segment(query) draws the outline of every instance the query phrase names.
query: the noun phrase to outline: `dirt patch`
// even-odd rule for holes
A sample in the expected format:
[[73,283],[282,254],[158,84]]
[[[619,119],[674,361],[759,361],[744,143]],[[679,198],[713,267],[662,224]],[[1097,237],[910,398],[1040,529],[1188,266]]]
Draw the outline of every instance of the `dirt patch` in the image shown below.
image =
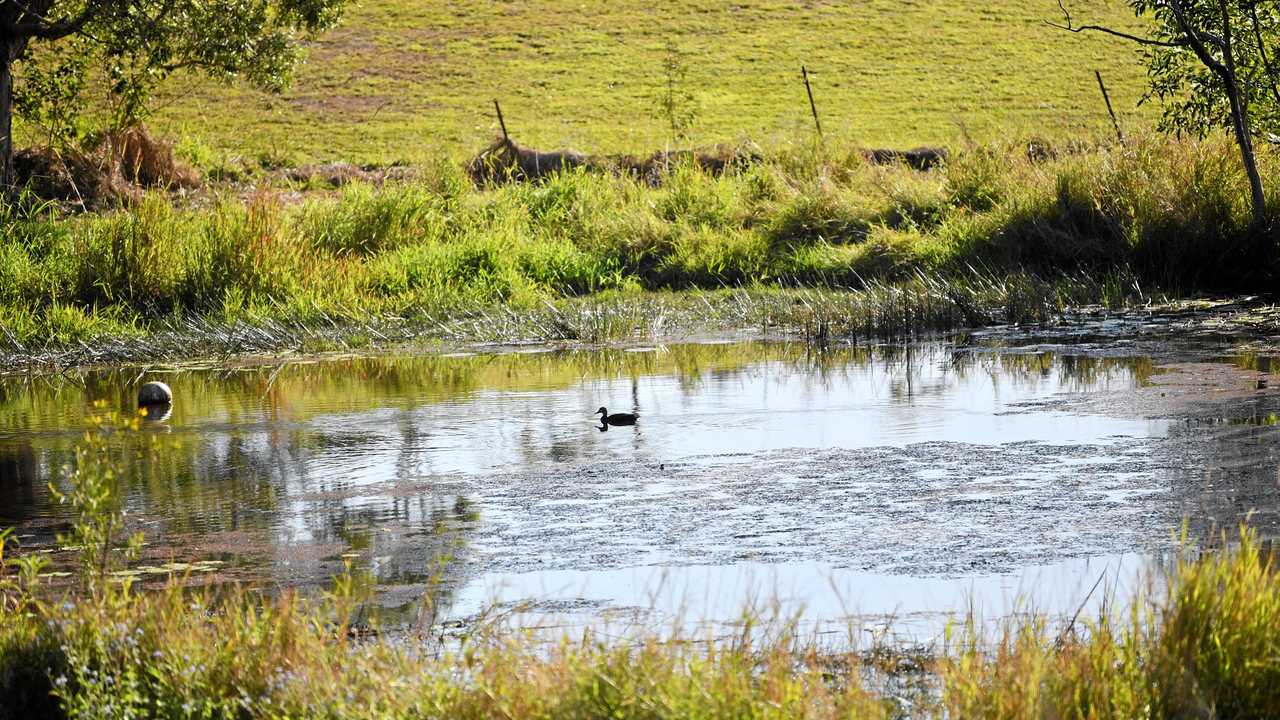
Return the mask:
[[1179,363],[1162,366],[1159,374],[1153,377],[1149,386],[1138,388],[1130,394],[1104,399],[1128,405],[1127,412],[1152,417],[1221,418],[1231,420],[1245,420],[1280,409],[1280,379],[1268,371],[1248,369],[1225,363]]
[[715,145],[711,147],[691,150],[659,151],[647,156],[621,155],[589,155],[573,150],[542,151],[521,146],[508,139],[500,138],[477,155],[467,166],[467,171],[475,183],[481,186],[514,182],[535,181],[557,173],[581,168],[588,171],[638,177],[653,185],[659,185],[672,168],[690,164],[710,174],[719,175],[731,170],[745,168],[762,159],[759,149],[752,143]]
[[395,166],[359,165],[343,162],[332,163],[308,165],[278,171],[277,177],[291,182],[312,185],[320,185],[336,188],[357,182],[367,183],[380,186],[387,182],[403,182],[411,180],[417,175],[412,167],[399,165]]
[[921,147],[909,150],[881,149],[867,149],[862,151],[862,155],[868,163],[876,165],[883,165],[904,164],[916,170],[925,171],[941,166],[946,162],[950,154],[946,148],[938,147]]
[[[1156,419],[1173,419],[1201,423],[1212,422],[1231,423],[1264,422],[1280,410],[1280,377],[1267,370],[1243,368],[1227,362],[1182,362],[1159,365],[1147,383],[1135,388],[1101,393],[1082,393],[1018,404],[1013,412],[1023,412],[1047,410],[1121,417],[1142,417]],[[1274,364],[1280,371],[1280,358]]]
[[1161,463],[1175,493],[1176,508],[1184,517],[1194,538],[1213,544],[1223,530],[1230,532],[1244,521],[1269,538],[1280,535],[1280,380],[1280,358],[1243,356],[1216,362],[1178,362],[1161,365],[1147,383],[1132,389],[1101,393],[1084,393],[1020,404],[1014,412],[1057,412],[1118,417],[1142,417],[1174,420]]

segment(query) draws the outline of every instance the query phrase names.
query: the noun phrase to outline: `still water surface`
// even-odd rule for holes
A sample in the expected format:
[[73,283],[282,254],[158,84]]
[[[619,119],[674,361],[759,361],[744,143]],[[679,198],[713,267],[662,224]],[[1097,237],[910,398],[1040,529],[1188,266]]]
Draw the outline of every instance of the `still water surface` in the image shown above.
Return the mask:
[[[1131,586],[1167,552],[1183,518],[1205,505],[1198,483],[1208,450],[1188,453],[1188,417],[1109,410],[1066,400],[1125,396],[1151,386],[1166,371],[1148,357],[1098,357],[1059,350],[997,351],[942,343],[813,352],[796,344],[746,342],[606,350],[354,358],[178,372],[136,368],[0,380],[0,525],[17,525],[28,547],[48,546],[64,519],[43,486],[58,481],[93,401],[127,409],[138,381],[163,378],[178,398],[171,415],[120,441],[130,521],[150,537],[144,573],[169,561],[210,561],[211,578],[319,588],[347,561],[372,573],[387,618],[410,619],[425,593],[436,597],[445,620],[466,620],[490,603],[531,603],[541,623],[551,614],[577,624],[618,617],[730,619],[749,601],[776,601],[828,623],[894,617],[896,627],[928,635],[944,615],[976,606],[985,617],[1004,617],[1030,601],[1046,611],[1072,612],[1101,575],[1117,591]],[[602,428],[591,413],[600,406],[641,415],[636,427]]]

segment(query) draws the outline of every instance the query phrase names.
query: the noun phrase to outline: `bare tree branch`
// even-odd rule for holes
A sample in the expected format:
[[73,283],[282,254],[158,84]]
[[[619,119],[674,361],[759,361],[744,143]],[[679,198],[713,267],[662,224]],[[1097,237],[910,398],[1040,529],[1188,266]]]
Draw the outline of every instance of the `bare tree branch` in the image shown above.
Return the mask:
[[1099,32],[1132,41],[1143,45],[1174,48],[1187,46],[1186,41],[1164,41],[1135,35],[1103,26],[1095,25],[1085,25],[1077,26],[1073,24],[1072,16],[1062,0],[1058,0],[1058,4],[1065,18],[1066,25],[1045,20],[1046,24],[1052,27],[1074,33]]

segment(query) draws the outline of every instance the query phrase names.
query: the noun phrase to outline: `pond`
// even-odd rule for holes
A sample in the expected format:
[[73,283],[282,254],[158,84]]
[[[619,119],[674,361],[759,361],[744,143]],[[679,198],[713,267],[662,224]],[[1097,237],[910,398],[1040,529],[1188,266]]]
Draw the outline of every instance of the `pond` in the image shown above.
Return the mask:
[[[122,485],[130,526],[145,532],[149,543],[132,573],[147,583],[190,569],[192,583],[247,581],[274,587],[322,588],[347,564],[371,577],[382,622],[402,627],[426,621],[463,626],[487,607],[517,607],[537,626],[734,620],[746,604],[781,612],[800,611],[823,632],[855,622],[918,640],[933,637],[950,614],[973,610],[995,620],[1031,607],[1061,615],[1100,603],[1165,567],[1182,531],[1201,542],[1247,517],[1268,537],[1276,534],[1275,411],[1280,408],[1267,357],[1231,355],[1226,341],[1164,339],[1151,343],[990,335],[904,345],[837,347],[820,351],[795,342],[709,342],[602,350],[530,348],[490,352],[327,358],[203,368],[123,368],[0,378],[0,526],[15,526],[26,549],[48,548],[60,563],[72,559],[53,539],[67,516],[50,498],[45,483],[59,483],[94,402],[130,411],[137,385],[148,378],[168,381],[177,397],[171,414],[117,440],[126,470]],[[594,410],[638,413],[634,427],[601,427]]]

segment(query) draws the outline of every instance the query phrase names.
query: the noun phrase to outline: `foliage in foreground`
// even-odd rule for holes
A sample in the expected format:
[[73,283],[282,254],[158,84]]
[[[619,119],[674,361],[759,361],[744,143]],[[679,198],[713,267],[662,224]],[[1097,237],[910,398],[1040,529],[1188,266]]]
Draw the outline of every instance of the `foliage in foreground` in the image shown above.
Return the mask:
[[[146,115],[149,96],[160,83],[175,72],[201,73],[218,80],[242,79],[263,90],[283,90],[301,55],[300,36],[310,37],[336,24],[346,4],[344,0],[274,0],[250,7],[238,2],[165,3],[135,0],[128,2],[87,2],[74,12],[48,1],[31,6],[16,0],[0,0],[0,42],[4,71],[16,73],[19,82],[0,86],[0,124],[6,164],[12,161],[9,132],[15,99],[17,112],[26,121],[45,130],[51,143],[59,147],[85,138],[79,115],[87,103],[101,101],[112,108],[112,128],[120,128]],[[66,17],[53,21],[58,12]]]
[[1038,621],[1011,626],[995,649],[972,648],[941,663],[944,703],[955,717],[1239,718],[1272,716],[1280,705],[1280,584],[1270,542],[1261,542],[1252,531],[1242,529],[1227,548],[1195,558],[1181,557],[1164,586],[1142,592],[1124,620],[1091,622],[1081,637],[1064,637]]
[[122,519],[102,420],[85,437],[77,460],[57,491],[74,509],[72,530],[60,541],[81,547],[80,588],[55,600],[42,584],[40,555],[10,558],[7,532],[0,544],[0,718],[277,718],[302,717],[597,718],[730,717],[877,718],[909,713],[937,717],[1004,718],[1263,717],[1280,705],[1280,585],[1270,548],[1246,529],[1230,547],[1198,557],[1183,554],[1161,585],[1144,585],[1120,620],[1108,616],[1056,631],[1045,618],[1011,620],[997,641],[969,622],[926,668],[928,690],[905,700],[868,686],[869,670],[884,670],[871,655],[823,653],[791,623],[762,628],[746,616],[743,631],[728,638],[690,638],[648,630],[624,641],[587,636],[550,645],[511,631],[483,630],[448,648],[424,642],[415,632],[397,639],[362,640],[348,623],[361,597],[350,574],[338,578],[324,600],[310,603],[289,594],[272,598],[241,589],[185,590],[177,582],[158,592],[135,592],[127,576],[118,583],[107,573],[122,560]]
[[[854,288],[891,285],[922,276],[944,279],[1085,273],[1101,285],[1118,275],[1172,291],[1265,289],[1273,275],[1274,239],[1267,230],[1251,230],[1247,187],[1230,146],[1222,138],[1200,142],[1143,137],[1122,146],[1007,145],[972,148],[935,173],[871,166],[853,149],[793,147],[744,172],[716,178],[690,168],[677,168],[658,189],[632,179],[568,173],[540,183],[477,191],[451,164],[425,168],[417,181],[378,188],[360,184],[292,206],[271,190],[184,209],[155,194],[130,211],[61,219],[50,211],[7,209],[0,217],[0,341],[36,348],[72,345],[108,334],[135,334],[188,324],[281,321],[324,327],[350,319],[387,318],[430,327],[489,308],[531,311],[561,299],[612,291],[769,286]],[[1266,172],[1275,177],[1278,167],[1267,157]]]

